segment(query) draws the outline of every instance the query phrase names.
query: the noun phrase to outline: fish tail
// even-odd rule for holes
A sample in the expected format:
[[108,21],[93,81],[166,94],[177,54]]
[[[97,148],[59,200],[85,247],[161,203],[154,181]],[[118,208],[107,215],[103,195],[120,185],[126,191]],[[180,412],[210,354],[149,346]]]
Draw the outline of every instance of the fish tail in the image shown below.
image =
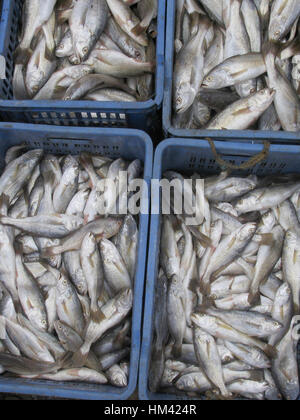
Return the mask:
[[148,27],[145,27],[142,23],[142,22],[138,24],[130,31],[136,36],[138,36],[145,32],[146,32],[147,28]]
[[42,250],[41,254],[41,258],[44,258],[42,259],[53,257],[61,253],[58,246],[53,246]]
[[156,71],[156,60],[155,60],[151,62],[150,65],[150,72],[153,73]]
[[30,49],[23,49],[20,47],[19,47],[15,50],[14,57],[15,64],[21,64],[25,66],[27,65],[32,55],[32,50]]
[[179,359],[181,357],[182,353],[182,344],[181,342],[179,343],[175,343],[172,350],[172,353],[175,359]]
[[270,67],[270,68],[273,67],[275,68],[275,60],[280,51],[280,47],[274,42],[270,41],[266,41],[263,45],[262,47],[262,51],[265,62],[267,66],[267,68]]
[[71,362],[73,355],[73,353],[71,352],[67,352],[62,358],[58,360],[57,365],[58,365],[60,369],[65,369],[69,368],[72,364]]
[[88,358],[88,353],[84,353],[81,348],[72,356],[71,361],[72,367],[80,368],[85,366]]
[[92,321],[94,321],[96,323],[100,323],[103,319],[103,315],[101,311],[100,312],[99,308],[92,308],[91,311],[90,316]]
[[260,293],[255,291],[250,291],[250,292],[249,296],[248,301],[250,305],[254,306],[259,303],[260,295]]
[[272,346],[268,344],[269,345],[265,345],[263,350],[264,350],[265,353],[270,359],[274,359],[277,355],[277,350]]

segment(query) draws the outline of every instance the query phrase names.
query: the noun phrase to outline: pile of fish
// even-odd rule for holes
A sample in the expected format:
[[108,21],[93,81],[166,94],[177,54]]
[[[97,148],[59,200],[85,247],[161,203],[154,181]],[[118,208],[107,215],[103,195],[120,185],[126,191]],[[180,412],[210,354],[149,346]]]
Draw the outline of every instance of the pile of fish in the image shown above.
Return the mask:
[[128,102],[145,101],[153,97],[155,77],[158,0],[140,0],[134,1],[112,0],[24,0],[22,31],[19,44],[14,54],[15,67],[13,81],[14,98],[20,100],[24,99],[45,100],[83,100]]
[[[264,400],[296,400],[299,395],[299,382],[297,356],[297,346],[300,335],[300,224],[300,178],[293,175],[270,176],[260,179],[253,175],[246,177],[231,177],[226,171],[219,175],[202,179],[197,173],[192,177],[198,181],[191,189],[186,188],[185,195],[196,209],[196,218],[199,224],[191,226],[187,224],[187,214],[174,215],[174,199],[171,215],[163,216],[160,255],[160,268],[156,285],[156,300],[154,318],[154,334],[149,385],[152,392],[174,393],[191,397],[224,398],[242,398]],[[179,181],[177,185],[183,184],[185,179],[181,174],[171,171],[165,174],[166,179]]]
[[[0,371],[26,378],[37,378],[58,381],[80,381],[101,384],[109,383],[119,387],[127,387],[131,338],[131,314],[138,242],[138,228],[135,218],[130,214],[121,217],[115,216],[112,209],[118,200],[127,196],[127,185],[121,182],[120,171],[127,171],[129,181],[140,176],[143,167],[139,159],[130,163],[122,159],[112,160],[106,157],[88,154],[57,156],[44,153],[42,149],[26,151],[26,145],[18,145],[8,150],[6,156],[6,167],[0,179]],[[101,180],[109,179],[115,184],[119,195],[115,196],[111,190],[101,187]]]
[[175,128],[191,129],[234,130],[254,129],[275,131],[282,130],[294,132],[300,131],[300,24],[298,24],[300,15],[300,0],[177,0],[177,15],[175,31],[175,59],[173,83],[173,124]]

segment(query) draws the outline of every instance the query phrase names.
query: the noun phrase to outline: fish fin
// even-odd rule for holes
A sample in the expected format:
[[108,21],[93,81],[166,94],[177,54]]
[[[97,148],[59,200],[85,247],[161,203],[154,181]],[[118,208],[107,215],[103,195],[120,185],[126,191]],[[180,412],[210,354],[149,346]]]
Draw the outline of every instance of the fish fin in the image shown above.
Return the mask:
[[49,62],[53,62],[55,59],[55,55],[54,57],[53,51],[50,50],[48,46],[46,46],[45,51],[45,59],[49,61]]
[[44,259],[58,255],[61,252],[57,252],[57,246],[54,246],[46,248],[41,251],[41,258]]
[[15,64],[22,64],[26,67],[33,53],[31,49],[23,49],[19,47],[15,50],[14,54],[14,58]]
[[135,36],[139,36],[140,35],[144,32],[146,32],[147,28],[148,27],[143,26],[141,21],[140,23],[135,26],[131,31]]
[[80,368],[84,366],[85,366],[88,356],[88,354],[84,354],[81,349],[74,353],[73,355],[70,362],[72,366],[73,367]]
[[67,6],[66,10],[64,10],[56,11],[56,24],[59,26],[63,24],[69,20],[71,14],[69,9]]
[[257,305],[259,302],[260,297],[260,293],[259,291],[255,293],[254,294],[251,290],[249,296],[248,300],[249,304],[253,306]]

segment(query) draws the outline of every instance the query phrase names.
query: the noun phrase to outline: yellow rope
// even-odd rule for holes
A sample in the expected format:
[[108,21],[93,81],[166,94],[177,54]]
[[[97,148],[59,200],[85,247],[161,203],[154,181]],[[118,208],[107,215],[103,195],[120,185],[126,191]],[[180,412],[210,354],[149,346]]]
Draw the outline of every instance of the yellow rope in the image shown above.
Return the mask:
[[214,142],[211,138],[207,138],[206,140],[208,141],[212,150],[214,156],[217,162],[222,168],[222,169],[241,170],[245,170],[253,167],[262,161],[267,159],[268,153],[269,155],[270,146],[270,142],[266,141],[264,143],[264,150],[258,154],[252,157],[247,161],[243,163],[240,165],[235,165],[221,158],[216,149]]

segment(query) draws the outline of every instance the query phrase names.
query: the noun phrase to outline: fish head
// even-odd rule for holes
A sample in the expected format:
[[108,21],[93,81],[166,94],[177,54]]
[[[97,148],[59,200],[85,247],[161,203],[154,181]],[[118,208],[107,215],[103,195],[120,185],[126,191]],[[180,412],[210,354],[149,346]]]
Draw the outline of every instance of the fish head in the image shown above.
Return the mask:
[[86,60],[88,58],[91,48],[93,44],[93,40],[91,36],[87,33],[86,34],[82,33],[81,32],[81,36],[79,36],[75,43],[74,48],[75,54],[78,59],[82,62]]
[[192,88],[190,84],[186,83],[184,83],[179,86],[176,90],[175,97],[175,109],[178,114],[180,114],[186,112],[192,105],[194,101],[195,97],[195,93]]
[[124,372],[115,372],[114,374],[113,372],[112,379],[114,384],[119,387],[123,387],[123,388],[127,386],[128,384],[127,378]]
[[257,224],[255,223],[247,223],[246,225],[242,226],[238,234],[238,238],[240,241],[244,241],[251,238],[255,233],[257,228]]
[[195,386],[195,382],[192,376],[190,375],[185,375],[183,376],[177,380],[176,384],[176,388],[183,391],[185,390],[194,389],[196,385]]
[[285,388],[284,392],[286,400],[291,401],[295,401],[298,399],[300,391],[299,384],[298,380],[291,380],[286,382]]
[[71,216],[66,218],[65,223],[66,228],[71,232],[72,231],[74,231],[80,228],[83,224],[83,218],[79,216]]
[[249,105],[250,109],[260,110],[262,112],[268,108],[272,103],[274,99],[274,97],[276,93],[275,89],[265,88],[256,93],[250,98],[249,99]]
[[270,229],[274,226],[276,222],[276,218],[274,214],[273,210],[270,210],[268,211],[262,215],[262,217],[261,224]]
[[69,62],[73,65],[79,65],[81,62],[80,58],[79,58],[74,54],[69,57]]
[[56,332],[58,336],[61,343],[63,344],[68,341],[69,336],[69,332],[65,325],[60,321],[55,321],[54,326]]
[[292,293],[291,289],[288,283],[283,283],[278,290],[276,295],[276,299],[282,306],[286,304],[290,300]]
[[36,68],[28,74],[26,84],[27,89],[30,96],[30,97],[34,97],[39,91],[42,86],[43,82],[45,79],[45,75],[43,71],[39,69]]
[[36,324],[41,331],[47,332],[48,330],[48,322],[46,318],[43,318],[39,320],[36,320]]
[[216,325],[216,321],[215,317],[211,316],[201,312],[197,312],[199,313],[194,313],[191,317],[191,321],[197,326],[206,330],[206,328],[210,331],[214,330]]
[[295,251],[298,241],[299,243],[296,232],[291,229],[286,232],[285,241],[285,242],[289,248],[293,248]]
[[75,273],[76,279],[76,287],[78,290],[78,291],[82,297],[87,295],[88,291],[86,280],[83,272],[81,268],[79,269],[77,269]]
[[62,295],[67,294],[70,289],[70,284],[67,278],[62,274],[61,273],[57,282],[57,290],[60,295]]

